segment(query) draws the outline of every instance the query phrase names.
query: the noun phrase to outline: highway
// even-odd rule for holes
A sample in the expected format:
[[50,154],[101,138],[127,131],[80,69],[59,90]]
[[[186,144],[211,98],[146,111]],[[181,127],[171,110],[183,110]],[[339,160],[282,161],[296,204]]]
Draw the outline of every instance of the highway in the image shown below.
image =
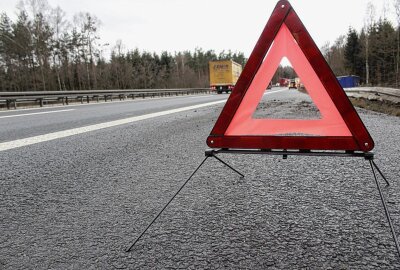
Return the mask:
[[51,107],[13,111],[6,111],[0,112],[0,124],[3,128],[0,131],[1,142],[59,131],[118,120],[130,117],[144,115],[156,112],[160,112],[164,111],[222,100],[226,100],[226,96],[206,95],[208,96],[197,96],[166,98],[157,98],[139,99],[120,102],[96,103],[92,104],[74,105],[62,107]]
[[[400,269],[400,264],[368,162],[360,159],[312,157],[290,157],[284,161],[281,157],[220,155],[223,159],[246,175],[243,180],[215,160],[209,160],[129,254],[124,251],[135,239],[204,158],[205,141],[217,118],[227,97],[223,94],[160,98],[107,103],[63,106],[0,112],[0,269],[244,269],[331,269]],[[400,175],[399,170],[400,118],[359,109],[360,115],[375,141],[376,162],[392,184],[384,190],[396,230],[400,236]],[[257,114],[292,118],[311,117],[318,112],[311,106],[308,96],[293,90],[274,88],[264,96],[261,108],[268,111]]]

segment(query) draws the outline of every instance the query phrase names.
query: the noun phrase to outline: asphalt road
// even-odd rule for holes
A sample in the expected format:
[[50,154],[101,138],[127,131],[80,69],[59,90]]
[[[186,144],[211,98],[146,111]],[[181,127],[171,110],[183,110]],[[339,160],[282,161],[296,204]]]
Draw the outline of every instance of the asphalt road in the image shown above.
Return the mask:
[[138,99],[119,102],[97,103],[78,105],[50,107],[12,111],[4,111],[0,112],[0,125],[2,128],[0,131],[1,142],[7,141],[64,130],[95,124],[102,123],[119,119],[173,109],[226,99],[227,97],[223,95],[200,95],[198,96],[182,96],[170,98],[158,98]]
[[[227,95],[209,95],[84,105],[4,112],[0,111],[0,269],[282,269],[400,269],[400,264],[368,163],[362,159],[310,157],[290,157],[284,161],[281,157],[220,155],[223,159],[245,174],[245,179],[240,178],[215,160],[209,160],[130,253],[124,252],[203,159],[206,147],[205,140],[221,110],[223,103],[193,108],[187,107],[223,100]],[[358,110],[375,141],[376,161],[393,185],[384,189],[396,230],[400,235],[400,197],[399,170],[400,118],[362,110]],[[273,89],[276,93],[265,96],[264,101],[259,107],[258,116],[287,117],[315,117],[319,112],[310,105],[308,97],[293,90]],[[22,140],[22,145],[2,151],[1,147]],[[24,139],[33,137],[37,139],[23,147]],[[67,134],[56,139],[48,134]],[[165,110],[172,113],[157,116]],[[180,108],[187,108],[179,112],[172,111]],[[115,123],[108,126],[103,123]]]

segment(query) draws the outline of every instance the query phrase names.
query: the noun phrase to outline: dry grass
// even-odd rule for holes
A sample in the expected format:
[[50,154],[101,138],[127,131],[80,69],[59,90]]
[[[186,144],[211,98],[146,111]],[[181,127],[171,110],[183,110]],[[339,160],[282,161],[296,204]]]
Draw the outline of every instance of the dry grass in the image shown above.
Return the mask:
[[400,104],[393,103],[388,101],[375,101],[362,98],[354,98],[350,97],[350,100],[354,106],[374,111],[384,113],[386,114],[395,116],[400,117]]
[[[384,101],[370,100],[363,98],[357,98],[349,97],[350,100],[354,106],[369,110],[387,114],[395,116],[400,117],[400,104],[398,104],[388,101]],[[299,91],[303,93],[307,93],[308,92],[304,89],[299,89]]]

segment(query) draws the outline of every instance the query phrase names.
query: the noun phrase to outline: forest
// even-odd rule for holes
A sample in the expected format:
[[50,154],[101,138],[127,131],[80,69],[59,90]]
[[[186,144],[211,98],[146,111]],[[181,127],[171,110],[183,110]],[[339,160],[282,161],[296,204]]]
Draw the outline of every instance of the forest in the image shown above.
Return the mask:
[[398,43],[399,31],[395,29],[389,21],[380,19],[378,22],[374,23],[368,31],[364,29],[359,32],[352,28],[350,28],[346,36],[340,36],[332,46],[323,47],[322,50],[327,61],[337,76],[349,74],[360,76],[361,80],[364,85],[399,87],[399,54]]
[[[0,91],[45,91],[68,90],[117,89],[186,88],[209,87],[208,62],[212,60],[221,60],[230,59],[244,66],[247,60],[245,55],[241,52],[205,50],[197,47],[194,51],[170,52],[165,51],[159,54],[137,48],[125,50],[121,40],[116,41],[114,45],[102,43],[99,34],[100,20],[93,14],[82,12],[74,15],[72,21],[67,21],[65,12],[59,7],[51,8],[46,1],[21,1],[18,7],[18,17],[13,21],[4,11],[0,16]],[[359,30],[350,28],[347,34],[340,37],[332,44],[327,43],[321,49],[327,61],[337,76],[346,75],[357,75],[361,77],[361,82],[365,85],[399,87],[399,26],[395,27],[390,21],[382,17],[377,20],[371,15],[364,28]],[[280,66],[273,79],[296,76],[291,68]],[[400,0],[396,0],[397,13],[400,17],[399,5]],[[371,13],[375,7],[368,5]],[[111,52],[104,49],[111,46]]]
[[[67,14],[59,7],[55,8],[50,7],[46,1],[21,1],[18,8],[18,18],[13,22],[5,12],[0,15],[0,91],[43,91],[66,90],[119,89],[181,88],[194,87],[209,87],[208,76],[208,62],[212,60],[232,59],[244,66],[246,59],[243,53],[238,52],[224,51],[217,53],[212,50],[205,51],[197,47],[194,52],[188,51],[170,53],[166,51],[159,54],[152,52],[142,51],[137,48],[124,52],[122,41],[116,41],[115,45],[102,44],[98,32],[101,22],[95,15],[88,13],[77,13],[71,22],[65,19]],[[104,55],[104,45],[112,46],[111,55]]]
[[[359,30],[350,27],[346,35],[339,36],[332,45],[328,43],[322,46],[321,50],[332,69],[337,76],[348,75],[355,75],[359,76],[363,85],[392,87],[399,88],[400,36],[399,28],[400,22],[400,0],[393,0],[390,6],[386,1],[383,9],[384,13],[376,19],[376,8],[369,2],[366,10],[364,27]],[[395,12],[397,19],[397,26],[394,26],[387,16],[388,11]]]

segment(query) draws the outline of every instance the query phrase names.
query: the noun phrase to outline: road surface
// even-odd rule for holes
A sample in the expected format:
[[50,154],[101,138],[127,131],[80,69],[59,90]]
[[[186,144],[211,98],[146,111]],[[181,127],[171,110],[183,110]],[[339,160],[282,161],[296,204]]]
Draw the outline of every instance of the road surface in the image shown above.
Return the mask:
[[[199,96],[142,100],[0,112],[0,269],[244,269],[400,269],[400,264],[368,163],[362,159],[309,157],[290,157],[285,161],[280,157],[220,155],[223,159],[246,175],[243,180],[215,160],[209,160],[130,253],[124,252],[203,159],[206,146],[205,141],[219,114],[227,95]],[[376,142],[376,161],[393,185],[384,189],[396,230],[400,234],[400,193],[399,174],[400,118],[363,110],[358,111]],[[273,88],[277,92],[266,95],[260,107],[273,116],[282,115],[288,118],[318,111],[310,106],[308,96],[295,91]]]

